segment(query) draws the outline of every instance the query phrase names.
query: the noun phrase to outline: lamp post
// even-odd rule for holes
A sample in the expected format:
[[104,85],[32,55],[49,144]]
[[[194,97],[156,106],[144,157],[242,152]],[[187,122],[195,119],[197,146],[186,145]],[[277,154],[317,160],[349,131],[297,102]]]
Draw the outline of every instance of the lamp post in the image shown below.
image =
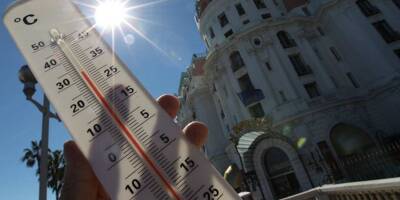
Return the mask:
[[41,141],[40,146],[41,144],[39,169],[40,175],[39,180],[40,184],[39,191],[39,200],[47,200],[47,187],[48,165],[48,146],[49,124],[49,119],[54,118],[60,121],[59,117],[55,114],[50,111],[50,103],[45,94],[43,100],[43,105],[42,105],[32,97],[36,91],[35,86],[37,82],[35,78],[27,65],[23,65],[19,71],[19,79],[24,85],[23,91],[25,95],[27,100],[34,104],[42,114],[42,128]]

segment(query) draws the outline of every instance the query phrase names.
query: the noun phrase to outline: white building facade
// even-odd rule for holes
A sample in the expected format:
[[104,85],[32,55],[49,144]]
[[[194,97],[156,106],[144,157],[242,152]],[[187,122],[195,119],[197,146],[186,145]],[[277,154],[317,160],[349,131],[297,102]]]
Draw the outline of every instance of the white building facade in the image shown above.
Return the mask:
[[[247,189],[252,191],[255,199],[278,199],[322,184],[398,176],[400,172],[397,165],[400,159],[381,153],[378,158],[386,158],[375,165],[367,159],[356,159],[370,156],[369,152],[386,152],[386,148],[397,149],[400,124],[400,0],[199,0],[197,4],[197,23],[200,33],[208,48],[207,56],[194,56],[193,63],[182,78],[179,91],[182,103],[178,121],[183,125],[192,120],[204,121],[210,128],[209,138],[205,148],[207,155],[222,174],[229,165],[234,164],[242,169],[248,180]],[[371,169],[365,167],[365,163],[371,164]]]

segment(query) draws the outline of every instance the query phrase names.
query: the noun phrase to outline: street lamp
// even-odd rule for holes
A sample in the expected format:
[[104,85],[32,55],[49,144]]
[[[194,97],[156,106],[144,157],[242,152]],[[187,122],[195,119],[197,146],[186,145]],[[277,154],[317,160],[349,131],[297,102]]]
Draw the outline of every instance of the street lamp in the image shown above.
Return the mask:
[[24,85],[23,91],[26,97],[26,99],[34,104],[42,114],[42,129],[40,157],[41,157],[39,165],[40,176],[39,179],[40,183],[39,194],[39,200],[46,200],[47,196],[47,192],[48,156],[48,146],[49,124],[49,119],[54,118],[61,122],[58,116],[50,111],[50,103],[45,94],[43,100],[43,106],[37,101],[33,99],[33,96],[36,91],[35,86],[37,82],[35,78],[27,65],[23,65],[19,71],[19,79]]

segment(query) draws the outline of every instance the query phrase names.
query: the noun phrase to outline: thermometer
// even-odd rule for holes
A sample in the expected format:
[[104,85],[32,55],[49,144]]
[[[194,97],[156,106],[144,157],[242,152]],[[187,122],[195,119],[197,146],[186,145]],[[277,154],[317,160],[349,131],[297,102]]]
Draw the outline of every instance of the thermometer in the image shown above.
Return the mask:
[[104,41],[74,3],[69,0],[19,0],[6,11],[4,22],[10,33],[29,65],[31,70],[84,155],[90,163],[96,175],[112,199],[117,200],[129,200],[168,199],[209,200],[213,199],[230,200],[240,199],[236,193],[198,149],[183,137],[180,129],[160,106],[155,101]]

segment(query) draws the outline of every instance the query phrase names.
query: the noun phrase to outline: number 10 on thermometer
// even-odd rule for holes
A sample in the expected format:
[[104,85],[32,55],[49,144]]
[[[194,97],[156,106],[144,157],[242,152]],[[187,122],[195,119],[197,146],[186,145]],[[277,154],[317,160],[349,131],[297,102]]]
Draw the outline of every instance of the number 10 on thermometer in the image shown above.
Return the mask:
[[95,173],[111,198],[116,200],[151,199],[203,199],[207,200],[216,199],[231,200],[240,199],[236,193],[196,148],[190,144],[182,137],[181,130],[159,106],[102,39],[98,33],[85,18],[78,8],[69,0],[19,0],[6,10],[4,22],[35,76],[79,147],[90,163]]

